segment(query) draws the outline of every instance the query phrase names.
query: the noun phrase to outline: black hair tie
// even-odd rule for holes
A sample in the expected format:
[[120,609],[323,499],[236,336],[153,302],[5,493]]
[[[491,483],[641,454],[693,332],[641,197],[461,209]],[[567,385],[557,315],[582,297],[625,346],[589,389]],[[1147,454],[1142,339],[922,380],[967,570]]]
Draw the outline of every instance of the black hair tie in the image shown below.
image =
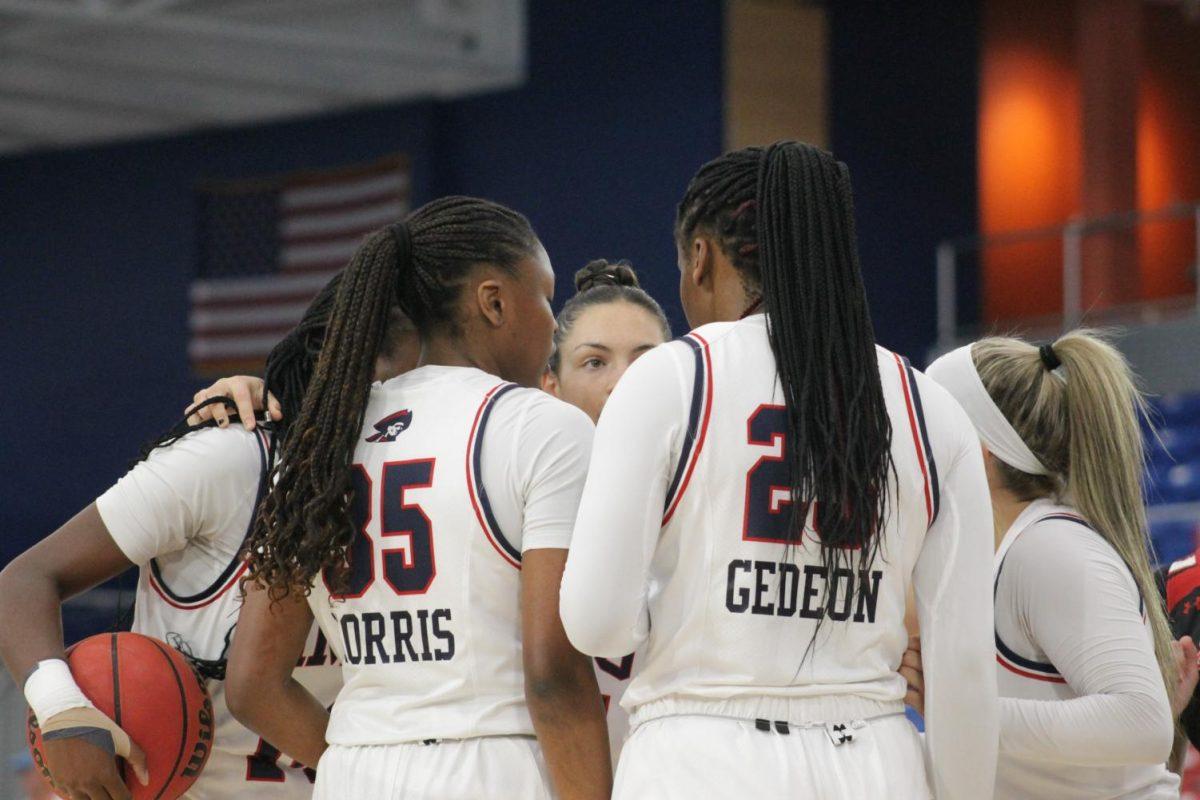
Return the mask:
[[1048,371],[1053,371],[1062,365],[1054,349],[1052,344],[1045,344],[1040,346],[1038,350],[1040,358],[1043,364]]

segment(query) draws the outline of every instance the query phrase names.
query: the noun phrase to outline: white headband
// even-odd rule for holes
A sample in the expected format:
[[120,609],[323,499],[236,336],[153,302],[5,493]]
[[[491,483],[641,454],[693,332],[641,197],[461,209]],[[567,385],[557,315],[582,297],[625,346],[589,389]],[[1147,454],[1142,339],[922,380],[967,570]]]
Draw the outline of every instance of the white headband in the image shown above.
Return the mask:
[[926,371],[927,375],[947,390],[963,407],[987,449],[1001,461],[1025,473],[1043,475],[1049,472],[1024,442],[993,401],[981,381],[971,354],[971,345],[965,345],[939,358]]

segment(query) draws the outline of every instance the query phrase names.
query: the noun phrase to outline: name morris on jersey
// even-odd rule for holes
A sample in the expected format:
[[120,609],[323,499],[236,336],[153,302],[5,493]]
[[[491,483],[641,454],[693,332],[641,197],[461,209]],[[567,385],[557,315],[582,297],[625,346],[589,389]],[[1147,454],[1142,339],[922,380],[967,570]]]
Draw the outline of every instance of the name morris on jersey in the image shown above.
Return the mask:
[[414,612],[406,610],[393,610],[386,615],[379,612],[349,613],[342,615],[339,621],[345,662],[354,665],[368,665],[425,661],[449,661],[455,656],[455,636],[448,626],[452,619],[451,609],[446,608],[420,609]]
[[881,570],[835,569],[832,580],[827,580],[824,568],[819,565],[805,565],[802,569],[796,564],[736,559],[728,564],[725,608],[732,613],[819,619],[827,613],[831,620],[875,623]]

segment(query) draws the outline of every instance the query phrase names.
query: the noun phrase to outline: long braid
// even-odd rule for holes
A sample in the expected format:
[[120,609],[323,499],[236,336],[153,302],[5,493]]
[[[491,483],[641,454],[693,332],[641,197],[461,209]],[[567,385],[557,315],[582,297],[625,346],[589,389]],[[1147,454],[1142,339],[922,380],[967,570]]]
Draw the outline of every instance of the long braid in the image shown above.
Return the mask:
[[[274,433],[272,452],[276,447],[276,443],[285,437],[291,421],[297,414],[322,345],[332,305],[341,277],[340,272],[326,284],[312,301],[296,326],[273,347],[266,360],[264,393],[269,392],[279,401],[284,419],[266,424]],[[143,446],[135,463],[147,459],[154,450],[171,445],[189,433],[216,425],[214,419],[192,425],[187,417],[206,406],[222,404],[230,411],[233,419],[237,418],[234,400],[225,396],[212,397],[189,408],[184,417],[159,437]]]
[[405,221],[372,233],[354,255],[337,290],[319,359],[274,471],[272,487],[262,505],[250,538],[250,574],[277,599],[294,590],[307,593],[315,575],[328,568],[332,584],[342,584],[348,572],[348,550],[355,533],[350,516],[350,465],[364,419],[375,364],[393,304],[398,304],[424,338],[437,328],[458,331],[453,306],[473,267],[484,262],[511,271],[538,246],[536,237],[524,216],[487,200],[453,196],[422,206]]
[[803,143],[783,142],[769,147],[738,150],[706,164],[692,181],[677,211],[676,235],[682,246],[699,231],[710,235],[739,271],[749,293],[761,296],[787,412],[787,460],[791,477],[791,544],[801,545],[803,527],[810,511],[820,540],[822,566],[831,582],[837,569],[852,564],[851,552],[858,550],[858,570],[867,570],[879,550],[879,528],[887,514],[888,479],[891,472],[891,427],[885,404],[857,250],[848,169],[829,154]]
[[272,424],[275,439],[281,444],[300,412],[305,393],[312,377],[323,346],[335,299],[344,274],[339,272],[321,290],[311,302],[301,320],[268,354],[264,374],[264,392],[274,395],[279,402],[283,418]]

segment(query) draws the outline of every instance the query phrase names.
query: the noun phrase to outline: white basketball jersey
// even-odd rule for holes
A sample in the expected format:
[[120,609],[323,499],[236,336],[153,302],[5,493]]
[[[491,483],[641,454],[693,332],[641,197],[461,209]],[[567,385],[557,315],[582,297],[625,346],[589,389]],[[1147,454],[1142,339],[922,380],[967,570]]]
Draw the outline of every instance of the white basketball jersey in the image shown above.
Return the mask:
[[[997,771],[996,800],[1081,800],[1098,797],[1156,800],[1179,797],[1179,778],[1165,767],[1173,726],[1163,683],[1154,656],[1153,636],[1138,585],[1124,560],[1074,508],[1039,498],[1016,518],[996,549],[994,570],[996,671],[1000,696],[1007,699],[1001,732],[1002,749]],[[1125,719],[1110,706],[1094,705],[1123,695],[1137,711],[1136,719]],[[1156,738],[1162,759],[1153,764]],[[1158,726],[1152,711],[1158,705]]]
[[[789,520],[787,497],[789,481],[781,444],[786,432],[785,411],[762,316],[741,323],[707,325],[669,346],[689,367],[694,382],[688,427],[668,491],[660,538],[652,567],[649,639],[638,655],[644,660],[623,701],[638,720],[679,709],[664,699],[674,696],[718,699],[732,711],[739,696],[795,698],[851,694],[870,701],[852,716],[869,716],[899,709],[906,685],[895,669],[906,646],[904,615],[908,583],[926,531],[939,513],[938,455],[929,437],[915,373],[902,357],[877,348],[880,375],[891,423],[895,470],[878,557],[866,570],[859,569],[854,551],[830,581],[825,578],[811,512],[803,541],[783,560]],[[751,718],[790,719],[753,701]],[[826,615],[815,647],[809,648],[819,618]]]
[[[636,669],[622,703],[631,712],[632,733],[622,753],[637,745],[639,725],[680,714],[748,720],[765,734],[790,735],[791,725],[823,725],[837,745],[854,739],[854,726],[902,712],[906,683],[897,670],[908,639],[904,619],[908,588],[914,586],[925,658],[928,772],[934,791],[945,796],[989,797],[997,739],[990,617],[991,519],[981,451],[970,421],[945,390],[910,368],[903,358],[878,347],[876,365],[891,427],[892,471],[877,556],[864,565],[852,549],[829,575],[820,556],[820,518],[810,507],[802,536],[791,536],[786,413],[763,315],[711,325],[641,356],[624,374],[602,412],[559,601],[564,627],[575,646],[594,656],[618,656],[636,649]],[[837,499],[816,498],[822,514],[871,512],[837,507]],[[712,753],[689,754],[697,765],[727,756],[714,741]],[[958,713],[968,697],[976,706],[970,721]],[[783,792],[783,775],[770,778]]]
[[536,547],[567,548],[586,469],[592,426],[585,414],[539,391],[520,388],[474,368],[426,366],[373,387],[353,465],[353,516],[359,527],[350,552],[351,569],[340,587],[328,571],[315,581],[309,600],[319,623],[342,657],[345,685],[334,706],[327,737],[332,745],[365,745],[534,733],[524,694],[519,594],[522,551]]
[[[132,630],[164,640],[195,660],[222,667],[240,608],[238,583],[245,570],[240,555],[257,503],[269,442],[262,432],[249,433],[236,424],[227,429],[204,429],[156,450],[95,502],[116,545],[140,568]],[[199,799],[236,797],[305,798],[311,796],[313,774],[236,721],[225,704],[223,679],[205,681],[214,705],[215,725],[213,749],[203,772],[185,797]],[[342,683],[337,661],[315,624],[294,676],[324,704],[331,704]]]

